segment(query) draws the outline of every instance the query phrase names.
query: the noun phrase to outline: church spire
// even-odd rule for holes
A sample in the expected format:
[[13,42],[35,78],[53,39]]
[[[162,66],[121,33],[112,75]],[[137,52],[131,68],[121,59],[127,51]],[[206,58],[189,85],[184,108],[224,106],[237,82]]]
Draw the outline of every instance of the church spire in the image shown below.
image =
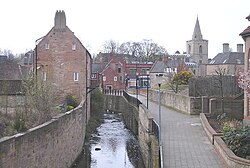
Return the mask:
[[194,30],[192,38],[192,40],[201,39],[202,39],[202,36],[199,22],[198,15],[197,18]]

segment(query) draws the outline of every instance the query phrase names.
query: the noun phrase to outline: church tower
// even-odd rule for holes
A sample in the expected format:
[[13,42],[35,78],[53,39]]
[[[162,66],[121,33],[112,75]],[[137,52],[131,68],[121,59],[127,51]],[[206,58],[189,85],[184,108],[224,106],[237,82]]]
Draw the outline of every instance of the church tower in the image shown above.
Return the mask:
[[198,64],[198,65],[203,64],[207,64],[208,62],[208,40],[204,40],[202,36],[200,26],[198,16],[196,22],[194,29],[193,35],[192,36],[192,40],[187,41],[186,44],[186,48],[187,54],[190,54],[190,58],[189,62],[194,62]]

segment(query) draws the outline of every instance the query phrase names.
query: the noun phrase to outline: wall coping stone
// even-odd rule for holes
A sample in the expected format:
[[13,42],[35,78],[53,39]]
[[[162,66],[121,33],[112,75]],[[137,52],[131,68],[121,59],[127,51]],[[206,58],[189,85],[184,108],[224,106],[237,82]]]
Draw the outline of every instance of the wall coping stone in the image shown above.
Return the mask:
[[209,123],[207,117],[206,119],[206,114],[204,113],[200,113],[200,118],[203,128],[205,131],[211,143],[214,144],[214,137],[217,136],[223,136],[223,133],[217,133],[212,127]]

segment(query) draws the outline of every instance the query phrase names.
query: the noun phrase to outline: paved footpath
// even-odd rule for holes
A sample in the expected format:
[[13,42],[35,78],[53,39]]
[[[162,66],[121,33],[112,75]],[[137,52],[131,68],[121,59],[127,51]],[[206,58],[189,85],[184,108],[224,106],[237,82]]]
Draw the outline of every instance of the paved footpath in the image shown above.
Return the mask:
[[[221,160],[215,150],[213,146],[208,139],[203,129],[200,121],[199,116],[189,115],[183,114],[163,106],[161,106],[161,127],[163,152],[163,156],[164,168],[224,168],[226,167]],[[149,109],[153,115],[153,116],[158,123],[159,104],[149,101]],[[144,104],[146,104],[146,98],[142,96],[139,96],[140,101]]]

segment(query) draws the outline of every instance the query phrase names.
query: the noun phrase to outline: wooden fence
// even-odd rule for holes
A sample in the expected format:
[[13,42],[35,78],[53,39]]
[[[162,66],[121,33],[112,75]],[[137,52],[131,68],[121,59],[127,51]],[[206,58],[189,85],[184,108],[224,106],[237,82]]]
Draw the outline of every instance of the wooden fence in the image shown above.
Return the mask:
[[[189,82],[189,96],[196,97],[206,96],[210,97],[215,96],[221,96],[221,86],[225,97],[234,97],[243,93],[243,90],[238,86],[237,77],[235,76],[222,76],[221,78],[218,76],[210,76],[208,77],[203,77],[191,78]],[[220,80],[222,81],[222,85],[220,84]]]

